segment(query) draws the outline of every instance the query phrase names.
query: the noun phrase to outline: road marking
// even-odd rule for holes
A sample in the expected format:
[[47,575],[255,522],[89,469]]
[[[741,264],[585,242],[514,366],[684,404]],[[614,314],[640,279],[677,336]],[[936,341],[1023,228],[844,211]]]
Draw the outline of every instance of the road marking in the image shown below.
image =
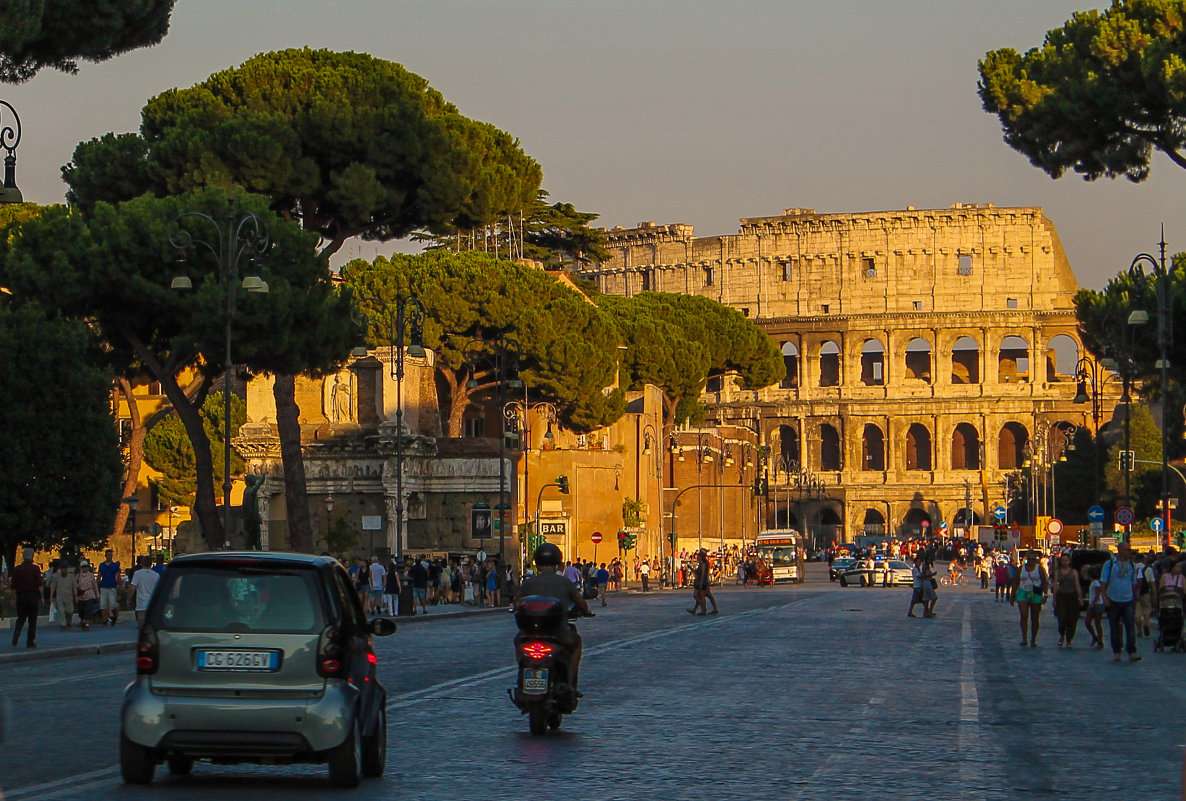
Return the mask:
[[958,738],[960,791],[964,797],[972,799],[983,797],[985,776],[981,761],[981,733],[979,727],[979,701],[975,678],[975,660],[971,628],[971,606],[965,603],[961,626],[960,705]]
[[0,792],[0,799],[7,801],[21,801],[25,799],[37,798],[45,794],[49,797],[57,797],[62,790],[83,789],[89,782],[116,776],[119,772],[118,767],[109,767],[62,779],[37,785],[23,787],[6,793]]

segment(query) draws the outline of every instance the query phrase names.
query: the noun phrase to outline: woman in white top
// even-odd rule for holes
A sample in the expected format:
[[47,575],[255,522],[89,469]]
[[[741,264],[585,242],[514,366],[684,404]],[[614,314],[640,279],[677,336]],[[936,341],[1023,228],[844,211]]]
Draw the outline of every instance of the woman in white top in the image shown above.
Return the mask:
[[1027,646],[1027,619],[1029,636],[1028,643],[1031,647],[1037,647],[1036,639],[1040,624],[1040,614],[1049,586],[1048,576],[1045,569],[1039,563],[1036,555],[1031,554],[1016,575],[1013,585],[1017,605],[1020,611],[1021,646]]

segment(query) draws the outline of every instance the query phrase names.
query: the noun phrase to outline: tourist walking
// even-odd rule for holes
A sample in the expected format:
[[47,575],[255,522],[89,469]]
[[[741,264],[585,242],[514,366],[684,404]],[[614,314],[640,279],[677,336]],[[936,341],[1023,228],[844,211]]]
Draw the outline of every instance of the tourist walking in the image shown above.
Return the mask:
[[637,569],[638,574],[641,582],[642,590],[644,593],[649,591],[649,576],[651,568],[648,562],[644,560],[640,564]]
[[[1047,573],[1038,560],[1036,554],[1031,554],[1018,572],[1013,584],[1014,594],[1020,614],[1020,625],[1022,637],[1021,646],[1037,647],[1036,639],[1040,625],[1040,614],[1042,606],[1045,602],[1049,584]],[[1027,626],[1029,637],[1027,644]]]
[[719,614],[719,610],[710,588],[710,567],[705,549],[700,549],[696,554],[696,562],[693,572],[693,593],[694,605],[692,609],[687,610],[690,614],[699,615],[707,615],[707,603],[710,599],[713,607],[712,614]]
[[374,615],[382,614],[383,608],[383,598],[385,587],[386,569],[380,562],[379,557],[372,555],[369,571],[369,579],[370,583],[368,595],[367,608],[368,613]]
[[118,619],[118,592],[122,572],[120,563],[113,560],[113,550],[109,549],[105,551],[105,560],[98,565],[98,573],[100,598],[99,603],[104,625],[114,625]]
[[150,600],[161,576],[151,569],[151,560],[146,555],[139,558],[139,569],[133,574],[130,583],[135,590],[135,616],[138,624],[143,623]]
[[[1127,543],[1119,543],[1117,547],[1117,555],[1104,565],[1101,576],[1104,602],[1110,625],[1110,642],[1116,662],[1121,661],[1121,650],[1123,644],[1131,662],[1141,661],[1136,647],[1135,616],[1136,584],[1141,578],[1138,570],[1131,558],[1131,549]],[[1122,627],[1126,642],[1122,642]]]
[[1100,650],[1104,647],[1103,638],[1102,621],[1105,615],[1105,606],[1103,596],[1103,587],[1100,578],[1100,566],[1085,566],[1086,575],[1090,580],[1087,609],[1084,624],[1092,638],[1091,646]]
[[14,648],[18,643],[22,629],[27,623],[26,648],[36,648],[36,634],[39,605],[43,583],[41,571],[33,562],[34,552],[33,548],[25,548],[22,553],[23,560],[21,564],[14,567],[10,576],[10,585],[16,595],[16,618],[13,629],[12,644]]
[[601,600],[601,604],[604,608],[607,604],[606,597],[609,587],[611,579],[611,574],[607,569],[605,563],[601,563],[600,567],[597,571],[596,576],[597,584]]
[[66,630],[70,629],[74,612],[77,583],[65,559],[60,559],[47,582],[50,588],[50,603],[61,629]]
[[98,584],[89,562],[84,560],[80,565],[80,571],[77,577],[76,594],[76,604],[82,630],[89,631],[94,612],[95,604],[98,598]]
[[1054,608],[1059,634],[1058,646],[1071,648],[1078,626],[1080,611],[1080,586],[1078,573],[1072,568],[1069,554],[1063,554],[1060,558],[1053,578],[1054,592]]

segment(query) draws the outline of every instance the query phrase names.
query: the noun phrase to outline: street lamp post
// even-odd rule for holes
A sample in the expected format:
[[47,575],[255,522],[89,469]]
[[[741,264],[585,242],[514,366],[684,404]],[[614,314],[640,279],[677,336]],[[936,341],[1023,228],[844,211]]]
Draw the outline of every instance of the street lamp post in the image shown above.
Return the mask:
[[232,325],[235,309],[240,261],[246,260],[246,271],[241,283],[242,289],[253,294],[267,294],[269,285],[260,277],[259,260],[267,252],[270,242],[266,227],[256,215],[250,212],[237,213],[233,199],[228,199],[225,217],[220,220],[201,212],[192,211],[181,213],[173,222],[179,227],[183,220],[191,219],[201,222],[214,231],[215,238],[211,241],[196,237],[180,226],[170,237],[170,242],[180,253],[177,273],[171,282],[171,289],[180,291],[191,290],[193,285],[185,270],[190,252],[199,247],[208,251],[216,260],[219,281],[225,294],[224,317],[225,343],[224,378],[224,448],[223,513],[224,547],[229,547],[231,532],[231,378],[233,369],[232,354]]
[[[542,438],[549,444],[553,441],[552,423],[558,420],[558,411],[554,404],[544,401],[529,403],[526,396],[526,387],[524,387],[524,397],[522,401],[516,400],[505,403],[502,410],[507,422],[522,419],[522,428],[520,440],[520,449],[523,455],[524,473],[522,497],[524,531],[530,519],[528,504],[529,482],[529,460],[531,441],[530,413],[541,412],[547,422],[547,428]],[[525,548],[526,541],[521,530],[520,535],[520,549]]]
[[[15,181],[16,150],[21,138],[21,123],[14,107],[6,101],[0,100],[0,149],[5,150],[3,184],[0,188],[0,204],[23,203],[23,197]],[[4,124],[5,110],[12,118],[13,122],[9,124]]]
[[[1170,526],[1168,463],[1168,417],[1169,380],[1168,373],[1169,365],[1168,350],[1172,343],[1172,320],[1168,308],[1168,298],[1170,278],[1166,263],[1166,246],[1163,229],[1159,247],[1159,256],[1155,257],[1147,253],[1138,254],[1131,263],[1129,273],[1136,287],[1143,286],[1145,277],[1143,268],[1146,264],[1152,267],[1155,284],[1157,327],[1158,360],[1154,366],[1160,371],[1161,409],[1161,509],[1168,541]],[[1139,307],[1131,311],[1127,321],[1130,326],[1141,325],[1148,322],[1148,313]]]
[[[375,313],[387,316],[388,341],[392,359],[389,373],[396,385],[396,434],[395,438],[396,480],[395,535],[391,550],[397,562],[402,558],[404,546],[403,517],[405,506],[403,479],[405,462],[402,387],[405,374],[405,354],[417,358],[424,358],[426,352],[423,346],[423,325],[427,312],[417,296],[413,294],[389,304],[376,297],[360,297],[360,301]],[[364,340],[368,333],[370,319],[363,311],[356,314],[363,329]],[[353,349],[352,355],[363,358],[368,354],[364,343]],[[410,341],[405,347],[405,332],[408,328]]]
[[[492,340],[479,339],[471,341],[467,346],[467,350],[474,345],[491,348],[497,387],[496,403],[501,412],[505,404],[505,391],[507,387],[518,389],[524,385],[518,376],[521,349],[517,341],[504,335],[500,335]],[[498,511],[499,529],[499,562],[503,562],[504,554],[506,499],[505,428],[500,414],[498,435],[499,449],[499,507]],[[466,385],[468,389],[476,389],[478,385],[475,374],[471,372],[471,376]],[[513,364],[508,366],[508,356],[513,360]]]

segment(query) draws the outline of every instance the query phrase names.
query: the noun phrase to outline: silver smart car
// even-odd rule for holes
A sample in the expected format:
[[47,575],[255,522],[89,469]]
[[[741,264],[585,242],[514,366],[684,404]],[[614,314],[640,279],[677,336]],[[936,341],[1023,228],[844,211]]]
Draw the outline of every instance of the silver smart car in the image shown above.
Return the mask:
[[334,786],[355,787],[363,776],[382,776],[386,760],[386,691],[377,679],[372,636],[394,633],[395,623],[386,619],[367,620],[345,570],[332,558],[273,552],[224,552],[183,556],[170,561],[153,596],[137,643],[136,678],[125,690],[121,713],[120,756],[122,776],[127,783],[151,783],[156,765],[164,760],[173,774],[188,774],[196,759],[222,763],[327,763]]

